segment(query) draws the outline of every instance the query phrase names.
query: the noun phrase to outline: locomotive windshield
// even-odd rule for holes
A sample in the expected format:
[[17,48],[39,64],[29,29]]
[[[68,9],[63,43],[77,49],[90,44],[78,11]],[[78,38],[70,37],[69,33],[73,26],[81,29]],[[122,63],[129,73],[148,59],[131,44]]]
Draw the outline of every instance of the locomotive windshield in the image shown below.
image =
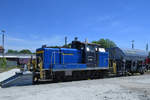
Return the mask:
[[95,46],[90,45],[86,45],[88,46],[86,47],[88,52],[95,52],[96,48],[95,50]]

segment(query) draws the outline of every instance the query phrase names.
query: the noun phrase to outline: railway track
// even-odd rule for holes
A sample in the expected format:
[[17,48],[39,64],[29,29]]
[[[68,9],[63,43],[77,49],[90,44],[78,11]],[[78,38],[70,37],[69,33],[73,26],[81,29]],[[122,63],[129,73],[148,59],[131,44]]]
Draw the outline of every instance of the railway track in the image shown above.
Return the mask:
[[[112,74],[108,76],[101,77],[93,78],[88,78],[82,79],[84,78],[80,79],[74,79],[71,77],[66,77],[65,79],[59,80],[50,80],[40,81],[36,83],[32,84],[34,85],[47,84],[55,83],[59,83],[63,82],[61,83],[66,82],[79,81],[87,80],[91,80],[104,79],[111,78],[115,78],[119,77],[117,78],[122,77],[128,77],[137,76],[141,76],[141,74],[137,73],[133,74],[132,76],[132,74],[124,76],[117,76],[113,74]],[[150,74],[150,71],[146,72],[142,75],[149,74]]]

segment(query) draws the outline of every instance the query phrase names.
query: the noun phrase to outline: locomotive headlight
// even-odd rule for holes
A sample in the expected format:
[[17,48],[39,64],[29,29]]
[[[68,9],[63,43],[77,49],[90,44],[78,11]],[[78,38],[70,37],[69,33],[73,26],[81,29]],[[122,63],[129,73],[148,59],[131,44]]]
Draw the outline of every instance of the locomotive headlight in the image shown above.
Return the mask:
[[87,47],[87,51],[90,51],[89,47]]

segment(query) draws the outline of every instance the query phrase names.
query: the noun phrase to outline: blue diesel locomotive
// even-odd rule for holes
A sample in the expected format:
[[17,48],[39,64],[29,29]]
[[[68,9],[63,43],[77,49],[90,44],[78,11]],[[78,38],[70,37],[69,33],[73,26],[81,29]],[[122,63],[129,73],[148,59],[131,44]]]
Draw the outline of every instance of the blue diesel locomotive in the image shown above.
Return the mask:
[[35,68],[33,69],[34,77],[33,76],[35,83],[36,81],[49,80],[65,80],[70,78],[71,76],[71,79],[77,78],[79,79],[94,78],[98,78],[108,71],[109,67],[109,53],[105,51],[105,49],[100,47],[100,45],[83,42],[81,42],[76,39],[71,43],[71,48],[50,48],[46,46],[42,46],[42,48],[37,49],[36,52],[37,61],[36,62],[37,64]]
[[118,76],[130,75],[136,73],[144,74],[147,65],[146,64],[146,59],[149,53],[143,50],[131,49],[123,49],[116,47],[106,49],[106,50],[99,45],[90,43],[82,42],[78,41],[77,38],[71,43],[71,48],[52,48],[45,46],[36,50],[36,64],[33,69],[33,78],[34,82],[49,80],[53,80],[51,81],[58,80],[65,80],[72,79],[70,80],[77,79],[100,78],[101,77],[113,75]]

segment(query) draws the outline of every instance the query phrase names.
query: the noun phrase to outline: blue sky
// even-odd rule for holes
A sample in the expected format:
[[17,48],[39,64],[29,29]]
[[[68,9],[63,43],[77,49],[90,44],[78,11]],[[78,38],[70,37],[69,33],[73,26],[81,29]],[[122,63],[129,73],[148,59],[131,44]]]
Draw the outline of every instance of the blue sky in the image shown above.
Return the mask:
[[6,30],[6,42],[5,40],[6,49],[15,49],[19,50],[25,48],[30,49],[33,51],[39,47],[43,44],[52,45],[60,45],[64,44],[64,37],[67,36],[69,42],[73,40],[77,36],[83,42],[87,37],[89,41],[98,40],[101,38],[107,38],[112,40],[120,47],[127,48],[131,48],[131,40],[135,40],[135,48],[140,49],[145,49],[146,43],[150,43],[150,4],[150,0],[0,0],[0,30]]

